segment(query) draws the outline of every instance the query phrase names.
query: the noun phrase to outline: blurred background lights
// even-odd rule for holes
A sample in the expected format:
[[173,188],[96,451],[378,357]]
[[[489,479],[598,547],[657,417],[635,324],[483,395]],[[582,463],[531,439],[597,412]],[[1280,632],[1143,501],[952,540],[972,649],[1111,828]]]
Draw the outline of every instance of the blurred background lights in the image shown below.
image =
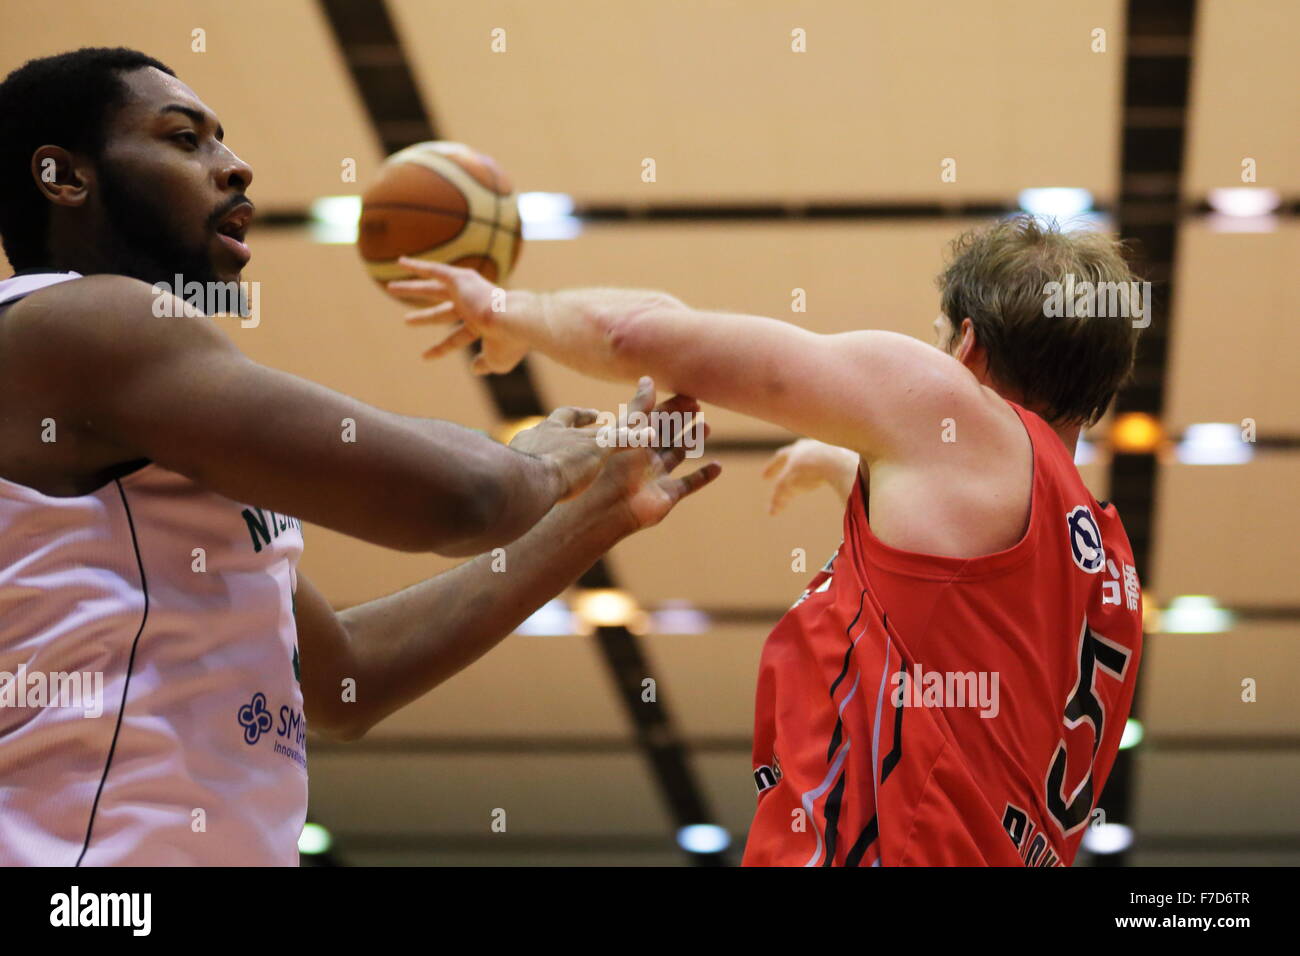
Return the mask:
[[516,628],[515,634],[533,636],[564,636],[576,633],[575,621],[567,604],[559,598],[546,602]]
[[1159,422],[1150,413],[1132,412],[1119,415],[1115,420],[1110,431],[1110,442],[1113,449],[1118,452],[1132,454],[1142,454],[1151,453],[1158,449],[1164,439],[1164,432]]
[[1144,738],[1144,728],[1140,720],[1129,718],[1126,722],[1119,747],[1122,749],[1129,749],[1138,746]]
[[573,601],[573,609],[576,616],[583,622],[592,627],[625,627],[637,623],[641,612],[634,598],[626,592],[619,589],[590,589],[577,592]]
[[312,855],[322,854],[328,851],[332,843],[332,838],[327,828],[312,822],[306,822],[298,840],[298,849],[301,854]]
[[730,845],[731,839],[729,833],[722,827],[711,824],[695,824],[681,827],[677,833],[677,841],[680,847],[687,852],[699,854],[710,854],[723,852]]
[[1229,631],[1234,623],[1234,614],[1218,605],[1214,598],[1203,595],[1184,595],[1175,597],[1161,613],[1160,632],[1171,634],[1219,633]]
[[328,244],[351,244],[356,242],[362,206],[361,196],[332,196],[319,198],[311,203],[309,230],[314,242]]
[[1199,423],[1188,426],[1176,448],[1177,459],[1180,463],[1194,465],[1217,465],[1244,464],[1253,458],[1254,449],[1251,444],[1242,440],[1240,427],[1230,423]]
[[573,239],[582,232],[582,221],[573,214],[575,206],[573,199],[566,194],[542,192],[525,192],[518,195],[518,204],[524,240],[554,240]]
[[659,634],[700,634],[707,633],[712,625],[708,614],[683,601],[667,601],[653,612],[651,630]]
[[1227,216],[1249,217],[1263,216],[1274,212],[1280,206],[1281,200],[1277,190],[1263,187],[1235,187],[1229,188],[1210,189],[1207,203],[1217,212]]
[[1210,190],[1207,199],[1212,211],[1206,218],[1212,231],[1244,233],[1275,231],[1278,227],[1278,217],[1274,214],[1282,202],[1279,193],[1273,189],[1258,187],[1236,187]]
[[1090,442],[1080,437],[1076,446],[1074,458],[1075,465],[1085,465],[1094,463],[1097,459],[1096,447]]
[[1100,855],[1119,853],[1128,849],[1133,844],[1133,830],[1124,824],[1110,823],[1088,826],[1082,844],[1083,848],[1092,853]]
[[1069,220],[1084,216],[1093,208],[1093,198],[1088,189],[1068,187],[1042,187],[1021,190],[1018,196],[1018,204],[1022,210],[1044,220],[1056,220],[1064,227]]

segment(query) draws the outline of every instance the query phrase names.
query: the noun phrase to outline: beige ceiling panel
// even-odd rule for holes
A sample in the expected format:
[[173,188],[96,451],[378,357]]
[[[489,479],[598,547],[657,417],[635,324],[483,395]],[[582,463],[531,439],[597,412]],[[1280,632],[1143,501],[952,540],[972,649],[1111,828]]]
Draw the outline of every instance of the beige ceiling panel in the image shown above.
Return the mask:
[[688,741],[701,737],[749,738],[753,728],[754,702],[760,652],[771,627],[762,624],[744,626],[718,625],[703,635],[649,635],[643,639],[643,645],[653,666],[651,676],[655,677],[660,698],[669,706],[680,731]]
[[1295,37],[1300,34],[1300,6],[1290,0],[1204,0],[1197,4],[1196,30],[1183,191],[1188,198],[1202,198],[1212,188],[1242,186],[1242,162],[1248,158],[1256,162],[1257,185],[1272,187],[1292,198],[1300,193],[1300,138],[1296,134],[1296,117],[1300,115],[1300,74],[1295,55]]
[[[1103,202],[1114,195],[1124,21],[1120,2],[1104,0],[1065,6],[1022,0],[971,2],[935,0],[902,4],[768,0],[626,4],[573,0],[543,4],[503,0],[456,6],[397,0],[391,5],[426,100],[433,105],[444,137],[465,141],[497,157],[524,189],[568,192],[586,200],[637,203],[728,201],[1005,199],[1027,186],[1067,185],[1091,188]],[[1091,52],[1092,30],[1107,30],[1107,53]],[[940,182],[940,163],[956,159],[956,182]],[[793,30],[804,30],[806,53],[792,52]],[[642,162],[654,159],[656,182],[642,182]]]
[[[799,497],[779,516],[766,514],[770,488],[761,478],[762,456],[732,454],[719,456],[724,472],[715,483],[684,502],[661,525],[621,542],[611,554],[616,578],[644,603],[681,599],[709,607],[783,609],[793,604],[807,583],[841,543],[843,508],[828,488]],[[804,571],[793,570],[795,548],[804,549]]]
[[1225,604],[1296,606],[1297,600],[1297,568],[1300,564],[1300,510],[1295,507],[1296,488],[1300,487],[1300,455],[1281,453],[1262,454],[1248,464],[1236,466],[1161,465],[1156,498],[1154,573],[1146,584],[1164,601],[1178,594],[1209,594]]
[[504,809],[506,831],[494,835],[506,842],[514,835],[533,837],[562,834],[605,835],[643,834],[671,839],[671,825],[643,757],[636,752],[571,756],[550,754],[400,756],[335,753],[311,755],[311,816],[342,834],[492,835],[493,810]]
[[1138,836],[1175,834],[1217,837],[1252,834],[1295,834],[1300,831],[1300,816],[1296,809],[1296,794],[1300,792],[1300,752],[1208,752],[1161,754],[1153,752],[1138,755],[1135,799]]
[[1300,323],[1291,286],[1300,254],[1300,222],[1283,219],[1276,231],[1260,233],[1217,232],[1204,220],[1185,223],[1180,232],[1177,295],[1167,383],[1167,422],[1175,431],[1195,422],[1240,422],[1252,417],[1261,436],[1300,435],[1300,390],[1297,385],[1300,362]]
[[[1300,683],[1300,623],[1243,623],[1228,633],[1155,635],[1148,638],[1142,666],[1143,695],[1142,715],[1148,734],[1153,737],[1196,735],[1250,739],[1269,736],[1295,735],[1300,727],[1300,705],[1292,689]],[[1243,683],[1248,678],[1255,682],[1255,701],[1243,702]]]
[[[615,694],[613,682],[594,637],[513,635],[470,667],[380,723],[355,746],[363,752],[369,743],[398,737],[409,738],[519,737],[629,739],[631,724]],[[676,709],[676,694],[669,704]],[[651,649],[652,659],[659,656]]]

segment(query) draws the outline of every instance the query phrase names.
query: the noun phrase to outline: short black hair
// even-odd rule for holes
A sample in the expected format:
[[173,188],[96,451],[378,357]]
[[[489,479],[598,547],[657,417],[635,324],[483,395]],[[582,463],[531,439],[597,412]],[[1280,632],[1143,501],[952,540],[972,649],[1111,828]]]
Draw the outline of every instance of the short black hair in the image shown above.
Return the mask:
[[108,124],[113,114],[127,102],[128,90],[120,74],[149,66],[175,77],[171,68],[139,51],[126,48],[91,47],[31,60],[9,74],[0,85],[0,235],[7,258],[16,271],[41,265],[47,254],[49,208],[32,177],[31,155],[42,145],[55,145],[99,158],[105,144]]

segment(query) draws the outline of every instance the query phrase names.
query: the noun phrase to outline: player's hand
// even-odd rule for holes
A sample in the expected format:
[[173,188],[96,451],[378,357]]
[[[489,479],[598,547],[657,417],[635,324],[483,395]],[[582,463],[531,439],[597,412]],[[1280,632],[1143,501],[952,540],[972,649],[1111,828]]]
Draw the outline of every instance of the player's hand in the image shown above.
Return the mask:
[[453,327],[443,341],[423,352],[423,358],[437,358],[481,339],[482,346],[471,367],[474,374],[505,373],[514,368],[528,352],[528,345],[507,332],[494,309],[503,309],[506,293],[473,269],[461,268],[424,260],[402,257],[398,262],[418,277],[413,279],[396,280],[387,284],[387,290],[407,300],[426,300],[430,306],[407,313],[405,320],[408,325],[449,324]]
[[[570,508],[587,507],[607,509],[622,533],[631,533],[657,524],[683,499],[715,480],[721,472],[721,465],[713,461],[679,478],[671,474],[685,459],[688,450],[699,447],[711,429],[698,415],[699,403],[686,396],[675,396],[655,406],[653,385],[649,389],[639,389],[628,411],[657,412],[664,414],[680,413],[680,418],[666,419],[674,423],[671,430],[651,429],[664,446],[635,448],[610,460],[590,490],[580,499],[565,506]],[[693,416],[688,428],[684,419],[687,414]]]
[[[641,429],[597,427],[599,414],[595,409],[567,407],[556,408],[548,417],[537,425],[519,432],[510,442],[510,448],[548,461],[555,469],[560,479],[562,491],[558,501],[564,501],[577,495],[590,485],[610,457],[632,451],[651,440],[648,427]],[[653,401],[654,383],[648,378],[642,378],[633,403]]]
[[830,484],[843,500],[847,499],[856,478],[859,456],[853,452],[810,439],[801,439],[779,449],[768,462],[762,474],[763,479],[775,479],[769,510],[771,516],[780,513],[796,495],[814,490],[824,484]]

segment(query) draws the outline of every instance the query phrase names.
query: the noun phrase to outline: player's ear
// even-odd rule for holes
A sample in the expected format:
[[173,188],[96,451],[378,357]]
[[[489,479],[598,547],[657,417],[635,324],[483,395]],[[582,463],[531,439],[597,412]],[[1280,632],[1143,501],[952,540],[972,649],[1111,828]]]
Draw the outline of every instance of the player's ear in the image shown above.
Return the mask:
[[968,317],[963,319],[960,327],[956,332],[958,339],[953,355],[963,364],[968,366],[978,344],[973,321]]
[[37,187],[46,198],[57,205],[74,207],[84,205],[89,194],[89,182],[77,163],[76,157],[65,148],[52,145],[43,145],[32,154],[31,169]]

